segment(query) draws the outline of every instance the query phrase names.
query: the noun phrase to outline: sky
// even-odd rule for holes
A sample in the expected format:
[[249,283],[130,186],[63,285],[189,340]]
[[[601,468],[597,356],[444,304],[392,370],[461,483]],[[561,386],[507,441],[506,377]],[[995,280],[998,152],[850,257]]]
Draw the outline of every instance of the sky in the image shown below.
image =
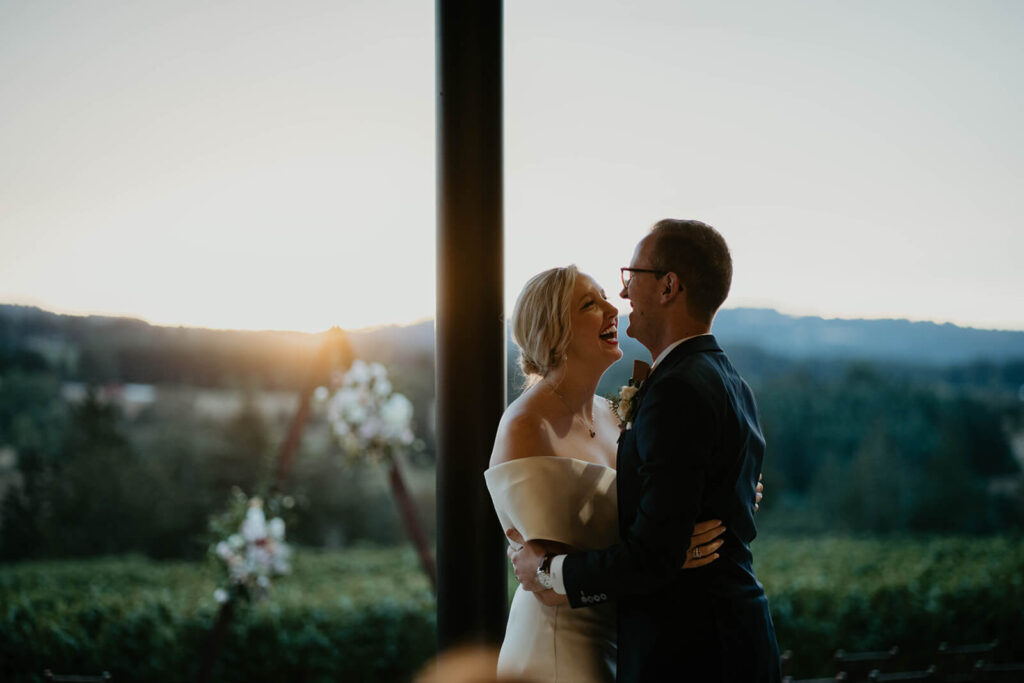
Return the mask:
[[[736,273],[727,307],[759,306],[797,315],[930,320],[974,327],[1024,330],[1024,40],[1024,3],[921,0],[702,2],[671,0],[511,0],[505,3],[505,283],[508,310],[526,279],[544,268],[575,263],[597,280],[618,304],[618,267],[628,264],[636,241],[661,217],[696,218],[717,226],[731,246]],[[0,13],[0,303],[28,304],[59,312],[127,315],[166,325],[319,331],[335,325],[350,329],[431,318],[435,307],[435,4],[421,0],[184,0],[140,3],[129,0],[4,0]]]

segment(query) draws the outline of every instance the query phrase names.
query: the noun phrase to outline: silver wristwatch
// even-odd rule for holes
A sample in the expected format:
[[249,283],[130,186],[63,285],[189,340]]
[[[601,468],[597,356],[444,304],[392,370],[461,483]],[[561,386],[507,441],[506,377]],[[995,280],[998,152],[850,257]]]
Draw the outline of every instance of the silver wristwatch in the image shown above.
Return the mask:
[[554,589],[554,580],[550,573],[551,560],[556,556],[552,553],[548,553],[544,558],[538,567],[536,574],[538,582],[546,589]]

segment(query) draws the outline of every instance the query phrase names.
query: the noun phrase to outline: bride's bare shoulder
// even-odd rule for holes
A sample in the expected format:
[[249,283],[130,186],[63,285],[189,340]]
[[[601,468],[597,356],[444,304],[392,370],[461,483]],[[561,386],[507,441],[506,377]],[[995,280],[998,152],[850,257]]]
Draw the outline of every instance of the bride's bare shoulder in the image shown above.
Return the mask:
[[609,422],[618,425],[618,417],[612,402],[606,397],[595,394],[594,401],[594,411],[595,421],[600,420],[603,422]]
[[533,395],[523,395],[510,404],[500,420],[489,464],[493,466],[516,459],[537,456],[549,456],[554,455],[549,422],[545,415],[543,400]]

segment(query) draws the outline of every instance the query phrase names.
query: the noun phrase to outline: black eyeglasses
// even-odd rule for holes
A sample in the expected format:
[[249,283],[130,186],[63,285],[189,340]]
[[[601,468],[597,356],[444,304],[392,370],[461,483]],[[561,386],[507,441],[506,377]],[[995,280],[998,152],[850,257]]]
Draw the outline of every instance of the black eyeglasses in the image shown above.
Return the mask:
[[629,284],[635,273],[651,273],[656,274],[659,278],[666,274],[668,271],[638,268],[626,267],[622,267],[620,270],[621,278],[624,288],[628,288]]

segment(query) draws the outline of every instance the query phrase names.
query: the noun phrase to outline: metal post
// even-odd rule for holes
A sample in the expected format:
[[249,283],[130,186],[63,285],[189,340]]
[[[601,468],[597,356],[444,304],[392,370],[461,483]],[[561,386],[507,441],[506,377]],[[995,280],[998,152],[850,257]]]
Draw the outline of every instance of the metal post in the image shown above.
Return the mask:
[[483,479],[498,422],[505,406],[505,326],[503,316],[502,0],[437,0],[437,138],[438,174],[437,285],[436,350],[437,404],[438,641],[440,649],[467,642],[499,643],[502,637],[507,614],[505,545]]

